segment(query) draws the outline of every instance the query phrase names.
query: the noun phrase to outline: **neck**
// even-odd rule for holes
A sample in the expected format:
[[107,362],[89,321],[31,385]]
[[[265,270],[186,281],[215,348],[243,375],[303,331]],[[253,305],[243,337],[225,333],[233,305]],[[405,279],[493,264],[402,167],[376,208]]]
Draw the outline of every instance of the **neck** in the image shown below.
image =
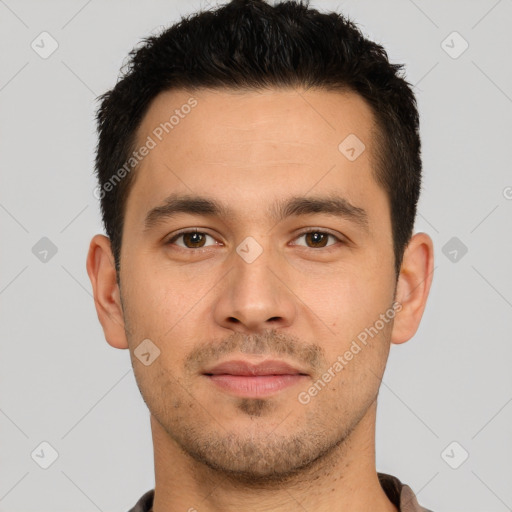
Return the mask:
[[247,512],[270,510],[277,512],[294,512],[301,509],[313,512],[368,510],[383,512],[397,512],[397,508],[390,502],[380,485],[375,467],[375,431],[376,401],[351,433],[343,442],[319,459],[314,464],[283,481],[254,485],[247,482],[242,483],[232,476],[216,471],[193,459],[176,444],[152,415],[151,420],[155,461],[155,493],[152,512],[194,511],[207,512],[227,512],[243,510]]

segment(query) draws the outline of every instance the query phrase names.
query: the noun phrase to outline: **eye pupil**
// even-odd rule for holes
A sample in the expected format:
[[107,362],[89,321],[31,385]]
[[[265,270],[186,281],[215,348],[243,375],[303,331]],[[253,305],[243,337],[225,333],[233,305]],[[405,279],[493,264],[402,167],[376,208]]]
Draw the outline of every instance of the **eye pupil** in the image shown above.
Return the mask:
[[306,238],[310,240],[312,243],[314,247],[325,247],[327,240],[328,236],[326,234],[318,232],[311,232],[306,234]]
[[205,239],[204,234],[198,232],[195,232],[191,233],[187,233],[183,234],[183,239],[185,243],[185,245],[189,246],[189,245],[188,241],[194,247],[201,247],[204,245]]

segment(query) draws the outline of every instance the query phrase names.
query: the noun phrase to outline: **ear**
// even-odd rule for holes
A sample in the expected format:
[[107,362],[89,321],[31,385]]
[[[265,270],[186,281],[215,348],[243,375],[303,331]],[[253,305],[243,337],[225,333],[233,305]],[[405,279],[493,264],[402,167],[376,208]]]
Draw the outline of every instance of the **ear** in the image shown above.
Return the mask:
[[86,265],[87,271],[92,285],[95,304],[98,317],[103,329],[106,340],[111,346],[121,349],[129,348],[126,337],[123,313],[120,297],[120,291],[117,283],[115,265],[110,243],[110,239],[103,235],[95,235],[90,242]]
[[395,300],[401,305],[395,316],[391,340],[395,344],[400,344],[409,340],[417,332],[425,307],[433,276],[434,255],[432,239],[425,233],[417,233],[411,237],[410,241],[405,251],[398,280]]

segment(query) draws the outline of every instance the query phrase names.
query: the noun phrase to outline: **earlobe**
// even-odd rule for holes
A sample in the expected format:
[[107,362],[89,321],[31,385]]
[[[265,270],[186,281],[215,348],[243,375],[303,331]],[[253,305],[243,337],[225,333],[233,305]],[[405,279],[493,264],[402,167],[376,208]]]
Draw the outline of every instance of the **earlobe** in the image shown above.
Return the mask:
[[395,344],[400,344],[409,340],[417,331],[425,308],[433,277],[433,267],[434,263],[433,244],[431,238],[425,233],[418,233],[413,235],[405,251],[397,286],[396,300],[400,305],[400,311],[396,314],[393,327],[391,342]]
[[111,346],[121,349],[129,348],[126,337],[123,312],[120,297],[119,287],[117,282],[115,266],[109,238],[103,235],[95,235],[90,242],[86,265],[87,271],[92,285],[95,304],[98,317],[103,329],[106,340]]

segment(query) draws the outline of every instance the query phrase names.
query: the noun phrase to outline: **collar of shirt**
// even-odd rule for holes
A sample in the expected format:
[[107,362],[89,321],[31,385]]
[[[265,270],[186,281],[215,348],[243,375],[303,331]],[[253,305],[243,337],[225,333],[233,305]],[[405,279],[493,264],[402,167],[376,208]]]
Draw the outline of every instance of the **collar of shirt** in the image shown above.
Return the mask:
[[[404,484],[397,478],[391,475],[383,473],[378,473],[379,482],[391,502],[398,508],[399,512],[433,512],[420,506],[414,493],[408,485]],[[152,508],[154,496],[154,489],[146,492],[139,500],[133,508],[127,512],[152,512]]]

